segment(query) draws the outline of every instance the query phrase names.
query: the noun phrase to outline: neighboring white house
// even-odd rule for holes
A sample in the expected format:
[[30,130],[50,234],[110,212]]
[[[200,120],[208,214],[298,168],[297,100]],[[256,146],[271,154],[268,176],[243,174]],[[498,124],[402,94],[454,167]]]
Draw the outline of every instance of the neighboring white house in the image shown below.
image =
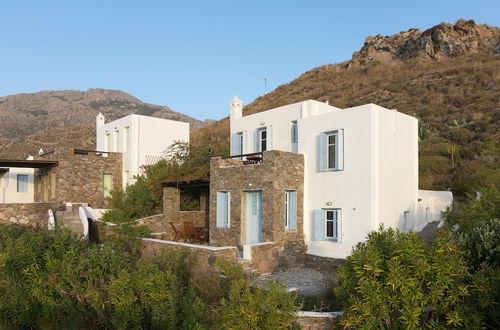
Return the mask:
[[418,124],[416,118],[372,104],[345,109],[340,109],[327,104],[311,100],[288,105],[242,117],[243,103],[236,97],[230,102],[231,155],[249,154],[269,150],[279,150],[304,154],[304,232],[308,253],[324,257],[345,258],[356,243],[365,240],[367,233],[377,229],[381,224],[406,231],[411,230],[420,231],[428,222],[438,220],[440,212],[453,201],[451,192],[418,191]]
[[34,200],[34,168],[0,168],[0,203],[32,203]]
[[189,142],[189,136],[190,132],[189,123],[152,117],[132,114],[114,121],[106,123],[103,115],[99,113],[96,118],[97,151],[118,152],[123,153],[123,185],[134,183],[134,176],[142,174],[141,167],[153,164],[164,157],[165,151],[176,141]]

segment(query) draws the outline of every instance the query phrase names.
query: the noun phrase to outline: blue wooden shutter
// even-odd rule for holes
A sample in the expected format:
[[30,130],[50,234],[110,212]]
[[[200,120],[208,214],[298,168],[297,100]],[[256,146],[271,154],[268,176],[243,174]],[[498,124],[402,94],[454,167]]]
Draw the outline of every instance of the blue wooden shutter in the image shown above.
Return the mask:
[[241,154],[246,154],[247,152],[247,131],[243,131],[242,134],[243,134],[242,138],[243,150],[241,150]]
[[224,192],[217,192],[217,198],[216,203],[217,201],[216,210],[216,226],[219,227],[225,227],[226,217],[226,210],[227,206],[226,193]]
[[342,242],[342,213],[340,209],[337,209],[336,212],[337,230],[337,242]]
[[232,134],[231,141],[231,156],[237,155],[241,154],[239,147],[240,146],[239,139],[240,138],[239,134],[235,133],[236,134]]
[[325,238],[325,221],[324,210],[320,209],[318,210],[314,210],[313,233],[312,238],[313,236],[313,240],[324,240]]
[[231,202],[230,195],[230,191],[226,192],[225,209],[224,228],[229,228],[230,226],[230,200]]
[[337,170],[343,170],[344,168],[344,131],[345,130],[342,129],[338,130],[337,139]]
[[321,133],[319,137],[319,161],[319,167],[320,171],[327,171],[327,136],[325,133]]
[[273,146],[272,136],[273,138],[272,126],[267,126],[266,129],[266,150],[272,150]]
[[256,153],[261,151],[260,149],[259,140],[260,140],[259,136],[260,130],[258,129],[256,129],[254,133],[254,151],[252,152]]
[[295,191],[290,191],[289,194],[289,230],[296,230],[297,228],[297,192]]

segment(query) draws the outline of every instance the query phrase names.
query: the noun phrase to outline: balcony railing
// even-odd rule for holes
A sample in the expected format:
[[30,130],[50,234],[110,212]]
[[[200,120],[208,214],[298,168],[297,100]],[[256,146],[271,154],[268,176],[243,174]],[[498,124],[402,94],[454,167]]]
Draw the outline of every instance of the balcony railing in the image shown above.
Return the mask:
[[245,165],[258,164],[263,162],[263,155],[262,151],[257,153],[252,153],[236,155],[225,157],[222,158],[225,159],[231,159],[229,158],[243,160],[243,164]]

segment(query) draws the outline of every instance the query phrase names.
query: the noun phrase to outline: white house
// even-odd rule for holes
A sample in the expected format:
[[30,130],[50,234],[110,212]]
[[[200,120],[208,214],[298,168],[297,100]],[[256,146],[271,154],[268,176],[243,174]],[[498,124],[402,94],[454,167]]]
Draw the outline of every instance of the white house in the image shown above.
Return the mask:
[[0,168],[0,203],[32,203],[34,200],[34,180],[34,168]]
[[162,158],[167,148],[177,141],[189,142],[189,134],[190,132],[189,123],[152,117],[132,114],[114,121],[106,123],[103,115],[99,113],[96,118],[97,151],[118,152],[123,153],[123,185],[134,183],[134,177],[143,173],[141,167],[153,164]]
[[381,224],[406,231],[411,230],[419,231],[430,221],[439,220],[439,213],[452,202],[451,192],[418,191],[418,124],[416,118],[372,104],[345,109],[336,108],[325,103],[309,100],[245,116],[242,115],[243,103],[235,96],[230,105],[231,155],[238,155],[256,153],[268,150],[277,150],[304,154],[304,182],[303,215],[305,241],[308,254],[334,258],[345,258],[357,243],[364,240],[369,232],[377,229]]

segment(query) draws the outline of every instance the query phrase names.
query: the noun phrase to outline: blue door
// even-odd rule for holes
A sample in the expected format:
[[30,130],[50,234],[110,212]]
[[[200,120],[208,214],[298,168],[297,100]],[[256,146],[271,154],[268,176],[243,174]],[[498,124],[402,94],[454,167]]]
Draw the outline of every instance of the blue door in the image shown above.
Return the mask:
[[252,191],[247,193],[247,244],[250,244],[262,242],[262,195],[260,191]]

